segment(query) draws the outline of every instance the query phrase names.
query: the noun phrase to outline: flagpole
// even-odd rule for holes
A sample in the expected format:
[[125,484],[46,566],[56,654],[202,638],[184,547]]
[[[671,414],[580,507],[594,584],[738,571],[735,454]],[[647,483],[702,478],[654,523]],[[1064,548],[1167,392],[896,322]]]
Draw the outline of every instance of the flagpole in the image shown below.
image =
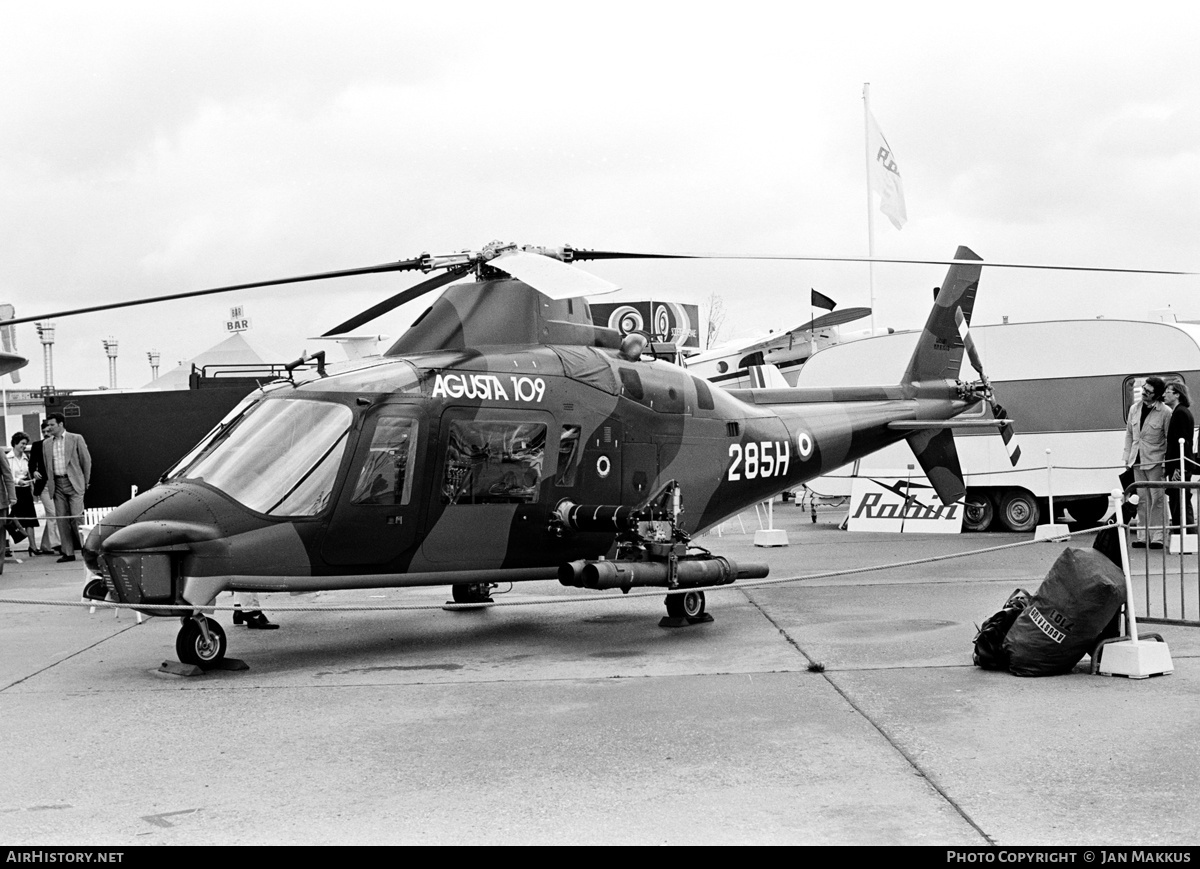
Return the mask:
[[[872,192],[871,187],[872,157],[870,151],[871,144],[870,135],[869,83],[864,83],[863,88],[864,114],[864,142],[868,227],[868,257],[874,258]],[[870,319],[870,329],[874,332],[874,316],[875,302],[873,277],[874,273],[874,263],[869,261],[869,294],[871,314]]]

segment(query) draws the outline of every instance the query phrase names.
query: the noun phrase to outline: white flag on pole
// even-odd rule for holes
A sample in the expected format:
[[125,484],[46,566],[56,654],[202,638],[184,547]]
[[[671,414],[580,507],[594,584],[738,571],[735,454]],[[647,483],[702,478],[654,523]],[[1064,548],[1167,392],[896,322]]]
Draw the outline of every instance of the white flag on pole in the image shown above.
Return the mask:
[[895,156],[872,114],[868,111],[869,140],[870,152],[873,156],[871,163],[872,168],[871,175],[872,186],[881,197],[880,211],[887,216],[896,229],[901,229],[907,218],[901,177],[897,167]]

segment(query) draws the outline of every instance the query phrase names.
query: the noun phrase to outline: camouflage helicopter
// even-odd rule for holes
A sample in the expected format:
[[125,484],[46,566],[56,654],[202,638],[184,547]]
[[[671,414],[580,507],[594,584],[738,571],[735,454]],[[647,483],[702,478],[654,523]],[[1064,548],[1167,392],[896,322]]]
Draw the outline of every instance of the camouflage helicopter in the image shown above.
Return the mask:
[[[579,260],[663,255],[492,245],[480,251],[213,289],[24,318],[16,322],[239,289],[370,273],[419,269],[437,274],[326,332],[341,335],[410,300],[445,286],[445,291],[383,355],[329,370],[316,353],[317,368],[257,389],[165,474],[158,485],[122,504],[94,527],[82,550],[87,566],[103,580],[110,598],[150,615],[181,617],[175,649],[181,661],[207,670],[221,666],[228,646],[222,626],[207,614],[222,591],[284,592],[451,585],[456,603],[484,603],[497,583],[552,580],[587,589],[664,588],[668,627],[710,622],[703,589],[767,575],[765,565],[737,563],[693,545],[691,539],[741,510],[904,438],[944,503],[953,503],[965,492],[951,430],[956,425],[998,425],[1007,441],[1013,433],[970,345],[969,324],[983,262],[969,248],[957,250],[934,304],[917,347],[898,383],[838,389],[722,389],[669,360],[669,348],[593,324],[585,297],[617,288],[569,264]],[[957,423],[953,418],[987,400],[997,419]],[[981,377],[973,383],[957,379],[965,347]]]

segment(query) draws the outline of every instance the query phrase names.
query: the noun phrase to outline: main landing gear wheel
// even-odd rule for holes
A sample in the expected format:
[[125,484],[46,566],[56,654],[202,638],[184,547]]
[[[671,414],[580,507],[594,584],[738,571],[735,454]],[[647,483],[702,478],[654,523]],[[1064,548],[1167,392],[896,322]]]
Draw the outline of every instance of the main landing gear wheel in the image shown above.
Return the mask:
[[202,615],[207,629],[207,637],[194,617],[185,617],[176,640],[176,650],[179,660],[183,663],[197,666],[204,670],[210,670],[219,667],[227,651],[226,635],[218,622]]
[[490,583],[477,583],[473,584],[453,584],[452,589],[454,603],[461,604],[472,604],[493,603],[490,593],[495,586]]
[[965,507],[963,523],[963,530],[973,532],[986,531],[991,525],[995,516],[995,510],[991,499],[987,494],[979,492],[969,492],[966,496],[964,501]]
[[672,617],[682,617],[690,619],[696,619],[704,615],[706,602],[704,593],[700,591],[690,591],[683,594],[667,595],[665,602],[668,615]]
[[692,624],[704,623],[713,621],[713,617],[705,612],[706,604],[704,591],[689,591],[682,594],[675,594],[669,595],[664,599],[668,615],[658,622],[661,627],[680,627]]

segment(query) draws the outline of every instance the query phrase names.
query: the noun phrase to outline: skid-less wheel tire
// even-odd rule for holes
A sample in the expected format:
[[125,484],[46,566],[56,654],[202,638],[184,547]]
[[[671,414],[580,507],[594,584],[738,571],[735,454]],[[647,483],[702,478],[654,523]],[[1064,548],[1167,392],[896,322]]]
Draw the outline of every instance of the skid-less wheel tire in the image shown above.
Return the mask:
[[454,603],[465,604],[492,603],[490,595],[492,586],[487,583],[478,583],[474,584],[453,584],[452,589]]
[[981,492],[969,492],[966,496],[964,502],[965,506],[963,522],[963,530],[974,532],[986,531],[992,524],[995,517],[995,508],[989,495]]
[[218,622],[205,616],[205,622],[212,640],[207,642],[198,624],[191,617],[185,620],[177,636],[176,645],[177,656],[182,663],[194,665],[208,671],[218,666],[225,656],[227,648],[226,635]]
[[1000,500],[999,510],[1001,521],[1008,530],[1015,532],[1027,532],[1032,530],[1037,526],[1040,516],[1039,508],[1035,496],[1023,489],[1011,489],[1005,491]]
[[666,607],[668,616],[695,619],[704,615],[706,603],[704,593],[700,591],[690,591],[683,594],[670,595],[666,597]]

